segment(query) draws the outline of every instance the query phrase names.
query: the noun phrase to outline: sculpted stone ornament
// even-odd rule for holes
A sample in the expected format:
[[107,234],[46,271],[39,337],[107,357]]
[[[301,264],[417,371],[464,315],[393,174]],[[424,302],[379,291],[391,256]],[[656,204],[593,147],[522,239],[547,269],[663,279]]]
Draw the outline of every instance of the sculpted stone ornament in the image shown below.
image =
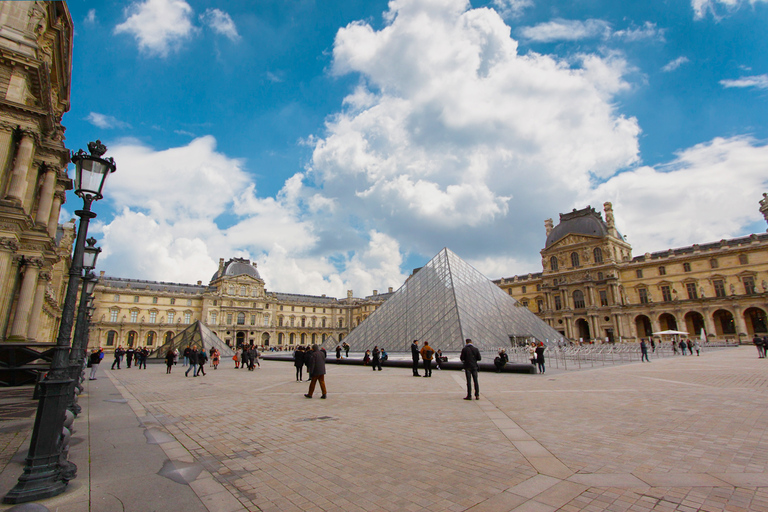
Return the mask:
[[760,207],[760,211],[763,215],[767,223],[768,221],[768,193],[763,193],[763,199],[759,201]]

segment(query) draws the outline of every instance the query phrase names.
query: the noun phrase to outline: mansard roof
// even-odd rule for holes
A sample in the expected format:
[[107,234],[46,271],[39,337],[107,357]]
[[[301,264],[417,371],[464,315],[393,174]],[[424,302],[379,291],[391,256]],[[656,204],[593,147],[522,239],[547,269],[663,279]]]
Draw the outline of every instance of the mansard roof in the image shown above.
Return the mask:
[[609,232],[608,228],[600,213],[590,206],[580,210],[574,209],[571,213],[560,214],[560,222],[549,234],[546,239],[545,248],[550,246],[564,238],[570,234],[578,234],[602,238],[607,236]]
[[212,282],[219,278],[226,276],[234,277],[242,275],[247,275],[255,278],[261,280],[260,274],[256,268],[256,264],[250,262],[250,260],[242,258],[232,258],[224,264],[223,270],[215,272],[210,281]]
[[195,294],[203,294],[209,287],[205,285],[197,285],[143,280],[104,276],[99,276],[99,285],[106,287],[122,289],[133,291],[146,291]]

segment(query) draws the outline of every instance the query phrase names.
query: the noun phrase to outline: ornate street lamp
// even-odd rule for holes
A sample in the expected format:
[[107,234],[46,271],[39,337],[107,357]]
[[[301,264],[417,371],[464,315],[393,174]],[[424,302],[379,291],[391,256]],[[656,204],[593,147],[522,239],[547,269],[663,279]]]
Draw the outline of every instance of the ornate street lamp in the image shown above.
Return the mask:
[[102,191],[107,177],[117,169],[113,158],[102,159],[107,148],[99,140],[88,144],[90,155],[81,150],[71,156],[71,160],[76,166],[74,193],[84,201],[84,209],[75,211],[80,221],[69,273],[69,279],[63,305],[60,326],[49,372],[40,383],[40,397],[28,453],[23,472],[16,485],[3,499],[3,503],[21,503],[43,499],[58,495],[66,489],[68,481],[76,476],[76,465],[66,460],[69,432],[64,426],[66,408],[69,402],[69,396],[73,389],[69,366],[70,344],[85,249],[85,241],[90,220],[97,215],[90,210],[92,202],[103,198]]

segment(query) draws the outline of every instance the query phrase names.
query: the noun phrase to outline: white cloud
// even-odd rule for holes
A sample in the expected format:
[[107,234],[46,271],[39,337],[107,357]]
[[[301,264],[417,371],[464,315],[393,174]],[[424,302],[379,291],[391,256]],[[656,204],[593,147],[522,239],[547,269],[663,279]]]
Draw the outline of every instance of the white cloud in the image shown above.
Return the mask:
[[731,79],[721,80],[720,84],[727,88],[741,88],[754,87],[760,89],[768,89],[768,74],[761,74],[763,75],[758,75],[742,77],[738,79]]
[[114,30],[115,34],[126,33],[134,36],[141,50],[147,53],[166,57],[169,51],[179,46],[182,42],[191,37],[195,30],[191,20],[193,9],[185,0],[146,0],[142,3],[133,3],[125,9],[126,21],[116,26]]
[[527,39],[539,42],[548,42],[562,40],[576,40],[592,38],[607,37],[611,34],[611,27],[609,23],[603,20],[589,19],[584,21],[557,19],[547,22],[541,23],[532,27],[525,27],[520,30],[521,35]]
[[90,9],[87,14],[86,18],[84,19],[84,23],[89,24],[93,24],[97,21],[96,14],[96,10],[94,9]]
[[493,0],[492,4],[502,17],[507,18],[513,18],[521,15],[524,9],[533,5],[533,0]]
[[89,122],[95,126],[103,129],[122,128],[128,128],[131,126],[127,123],[119,120],[112,116],[107,115],[94,112],[90,112],[86,119]]
[[664,41],[664,29],[657,28],[656,23],[646,22],[640,27],[634,27],[615,31],[611,36],[611,37],[624,40],[630,42],[634,42],[652,39],[650,40]]
[[722,16],[723,10],[726,14],[738,9],[742,5],[746,3],[753,5],[760,2],[766,2],[767,0],[691,0],[691,5],[693,9],[695,19],[702,19],[710,12],[716,19]]
[[666,72],[670,72],[675,70],[684,64],[689,62],[689,58],[682,56],[671,61],[662,68],[662,71]]
[[592,190],[584,196],[583,203],[602,204],[605,200],[613,202],[619,228],[633,246],[634,254],[708,242],[740,235],[746,225],[760,220],[758,205],[762,191],[768,187],[768,145],[748,137],[717,138],[681,151],[670,164],[654,168],[645,166],[616,176]]
[[236,26],[230,15],[227,13],[215,8],[208,8],[204,13],[199,16],[201,22],[213,29],[217,33],[223,35],[233,41],[236,41],[240,39]]

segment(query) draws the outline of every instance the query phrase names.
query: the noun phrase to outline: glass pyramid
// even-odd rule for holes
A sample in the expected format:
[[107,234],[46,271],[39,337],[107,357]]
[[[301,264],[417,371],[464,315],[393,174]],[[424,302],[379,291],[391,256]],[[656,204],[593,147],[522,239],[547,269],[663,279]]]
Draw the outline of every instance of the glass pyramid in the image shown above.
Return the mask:
[[200,320],[195,322],[151,353],[149,357],[160,358],[164,358],[169,349],[178,349],[180,354],[188,346],[196,345],[198,350],[202,347],[207,351],[214,347],[218,349],[222,359],[234,357],[234,351],[223,341],[206,326]]
[[391,352],[409,352],[412,340],[427,341],[435,350],[440,349],[444,352],[456,352],[461,350],[467,337],[472,339],[474,345],[484,352],[494,351],[501,347],[509,347],[518,341],[535,339],[547,343],[562,339],[561,335],[450,250],[444,248],[430,261],[413,275],[381,306],[344,339],[354,351],[363,351],[377,345]]

